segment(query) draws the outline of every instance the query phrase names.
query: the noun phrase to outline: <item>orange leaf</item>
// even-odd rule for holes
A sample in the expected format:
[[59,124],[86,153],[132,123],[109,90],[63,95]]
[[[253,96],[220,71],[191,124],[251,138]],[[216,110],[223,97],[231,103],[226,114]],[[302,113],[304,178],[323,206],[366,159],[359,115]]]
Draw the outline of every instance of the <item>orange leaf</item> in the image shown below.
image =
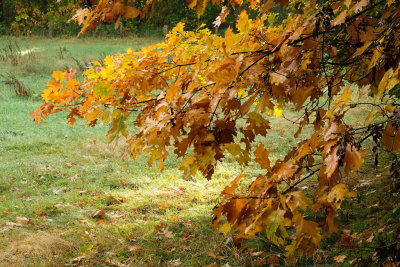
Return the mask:
[[270,173],[271,171],[270,161],[268,156],[270,152],[269,150],[264,149],[264,144],[260,144],[256,149],[254,153],[255,157],[256,155],[255,161],[260,165],[262,169],[267,169]]
[[140,11],[135,7],[131,6],[127,6],[129,7],[126,7],[126,10],[124,16],[127,19],[132,19],[138,17],[140,15]]
[[359,151],[356,147],[349,145],[351,144],[347,144],[346,149],[345,156],[343,160],[344,163],[346,163],[345,169],[344,169],[347,174],[351,168],[355,171],[359,169],[364,160],[363,161],[363,156],[368,155],[367,151],[363,150]]

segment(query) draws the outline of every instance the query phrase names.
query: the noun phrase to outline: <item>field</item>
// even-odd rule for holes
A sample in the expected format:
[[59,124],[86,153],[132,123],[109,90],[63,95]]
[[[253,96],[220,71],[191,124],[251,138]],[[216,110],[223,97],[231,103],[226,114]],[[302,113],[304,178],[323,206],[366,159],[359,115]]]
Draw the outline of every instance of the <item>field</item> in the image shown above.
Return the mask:
[[[108,126],[85,127],[79,122],[73,127],[69,126],[64,114],[54,115],[43,124],[35,125],[29,112],[41,105],[40,94],[53,70],[75,69],[82,70],[89,66],[91,61],[100,60],[107,55],[125,51],[129,48],[137,49],[160,40],[130,38],[122,39],[69,39],[1,38],[0,43],[0,119],[0,266],[61,266],[65,265],[88,266],[247,266],[255,265],[270,254],[281,256],[284,252],[272,247],[264,237],[259,236],[247,244],[247,250],[237,248],[229,235],[225,236],[211,227],[211,210],[218,202],[219,193],[241,170],[233,160],[227,160],[219,165],[213,179],[209,181],[200,176],[185,180],[178,168],[180,159],[168,158],[164,172],[148,166],[145,155],[134,161],[122,161],[120,157],[124,142],[108,144],[105,135]],[[368,161],[362,173],[354,173],[349,179],[359,195],[357,200],[346,202],[338,223],[342,226],[350,226],[356,234],[373,227],[391,209],[396,197],[382,198],[382,194],[388,195],[388,169],[385,165],[374,171]],[[373,250],[348,250],[339,245],[340,233],[329,237],[319,253],[318,260],[304,260],[304,264],[333,264],[335,256],[342,255],[356,259],[358,263],[373,256]],[[296,142],[291,135],[291,123],[284,120],[273,120],[274,129],[264,141],[269,144],[274,160],[282,156]],[[245,171],[251,179],[261,171],[252,163]]]

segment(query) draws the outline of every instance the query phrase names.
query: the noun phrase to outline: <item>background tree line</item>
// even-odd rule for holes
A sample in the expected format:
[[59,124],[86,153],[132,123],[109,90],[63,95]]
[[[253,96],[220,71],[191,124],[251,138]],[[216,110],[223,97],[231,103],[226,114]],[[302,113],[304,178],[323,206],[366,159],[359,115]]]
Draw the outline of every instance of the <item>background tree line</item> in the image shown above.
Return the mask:
[[[78,8],[90,6],[90,1],[67,0],[63,0],[57,4],[57,0],[35,0],[31,1],[23,0],[2,0],[0,7],[0,34],[5,35],[39,35],[44,36],[49,34],[49,24],[52,30],[54,36],[76,36],[80,29],[78,25],[68,22]],[[213,5],[208,5],[205,10],[204,14],[200,17],[197,16],[196,11],[188,8],[188,4],[186,0],[171,0],[167,1],[160,1],[156,6],[153,14],[150,19],[146,18],[142,20],[122,20],[122,29],[115,29],[113,24],[103,24],[88,35],[105,36],[114,36],[136,34],[140,36],[147,35],[161,35],[163,30],[163,25],[168,25],[170,30],[180,21],[185,22],[187,30],[197,29],[200,25],[205,24],[209,29],[213,29],[212,23],[221,11],[221,6]],[[241,9],[231,10],[231,11],[225,23],[220,26],[221,30],[228,27],[228,25],[232,25]],[[136,1],[135,5],[143,5],[142,1]]]

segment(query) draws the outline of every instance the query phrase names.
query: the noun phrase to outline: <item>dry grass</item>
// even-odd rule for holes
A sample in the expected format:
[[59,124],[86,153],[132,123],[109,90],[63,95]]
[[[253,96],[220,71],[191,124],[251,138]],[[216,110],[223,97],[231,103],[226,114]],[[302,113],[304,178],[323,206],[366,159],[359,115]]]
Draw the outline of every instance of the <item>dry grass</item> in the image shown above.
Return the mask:
[[32,96],[32,91],[13,74],[8,72],[5,78],[7,79],[3,81],[4,83],[5,84],[11,87],[16,96],[23,97],[28,97]]
[[7,248],[0,250],[0,266],[8,266],[12,265],[17,266],[60,266],[66,263],[62,255],[67,253],[74,254],[79,249],[75,242],[68,241],[60,236],[60,233],[54,232],[54,233],[46,231],[38,231],[34,233],[30,232],[25,232],[22,230],[14,231],[17,236],[14,240],[9,240]]

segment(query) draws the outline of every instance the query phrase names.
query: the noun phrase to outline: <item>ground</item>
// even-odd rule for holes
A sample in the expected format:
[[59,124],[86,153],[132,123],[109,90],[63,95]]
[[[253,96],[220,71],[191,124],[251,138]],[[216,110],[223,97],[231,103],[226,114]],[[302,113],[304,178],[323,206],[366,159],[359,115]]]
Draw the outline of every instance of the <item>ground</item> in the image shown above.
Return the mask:
[[[0,70],[1,76],[0,94],[0,266],[101,266],[105,265],[124,266],[249,266],[266,264],[266,256],[275,255],[280,259],[284,252],[274,247],[262,236],[258,236],[240,248],[235,246],[230,235],[225,236],[211,227],[211,210],[218,202],[218,196],[226,184],[242,171],[234,161],[228,159],[219,165],[213,179],[208,181],[199,175],[186,180],[178,169],[179,158],[167,159],[165,171],[160,172],[155,168],[147,166],[147,158],[143,156],[134,161],[122,161],[120,156],[124,142],[108,144],[105,135],[107,126],[84,127],[80,121],[73,127],[69,126],[64,114],[54,115],[43,124],[35,125],[29,112],[42,103],[39,96],[53,70],[76,69],[81,70],[89,66],[92,60],[101,60],[106,55],[125,51],[129,48],[138,48],[160,40],[131,38],[119,39],[67,39],[1,38],[0,43]],[[384,157],[378,170],[372,168],[372,158],[368,158],[363,170],[346,178],[358,195],[357,199],[346,201],[337,222],[342,232],[328,236],[324,244],[312,260],[303,258],[300,264],[379,264],[396,250],[399,226],[396,204],[400,198],[391,192],[389,180],[389,157]],[[279,129],[268,134],[267,138],[259,141],[266,142],[271,150],[272,161],[281,156],[297,142],[290,134],[293,128],[289,121],[274,119],[272,128]],[[255,163],[244,170],[250,180],[261,171]],[[313,180],[302,186],[313,188]],[[360,109],[354,114],[355,118],[365,111]],[[21,93],[29,96],[16,96]]]

